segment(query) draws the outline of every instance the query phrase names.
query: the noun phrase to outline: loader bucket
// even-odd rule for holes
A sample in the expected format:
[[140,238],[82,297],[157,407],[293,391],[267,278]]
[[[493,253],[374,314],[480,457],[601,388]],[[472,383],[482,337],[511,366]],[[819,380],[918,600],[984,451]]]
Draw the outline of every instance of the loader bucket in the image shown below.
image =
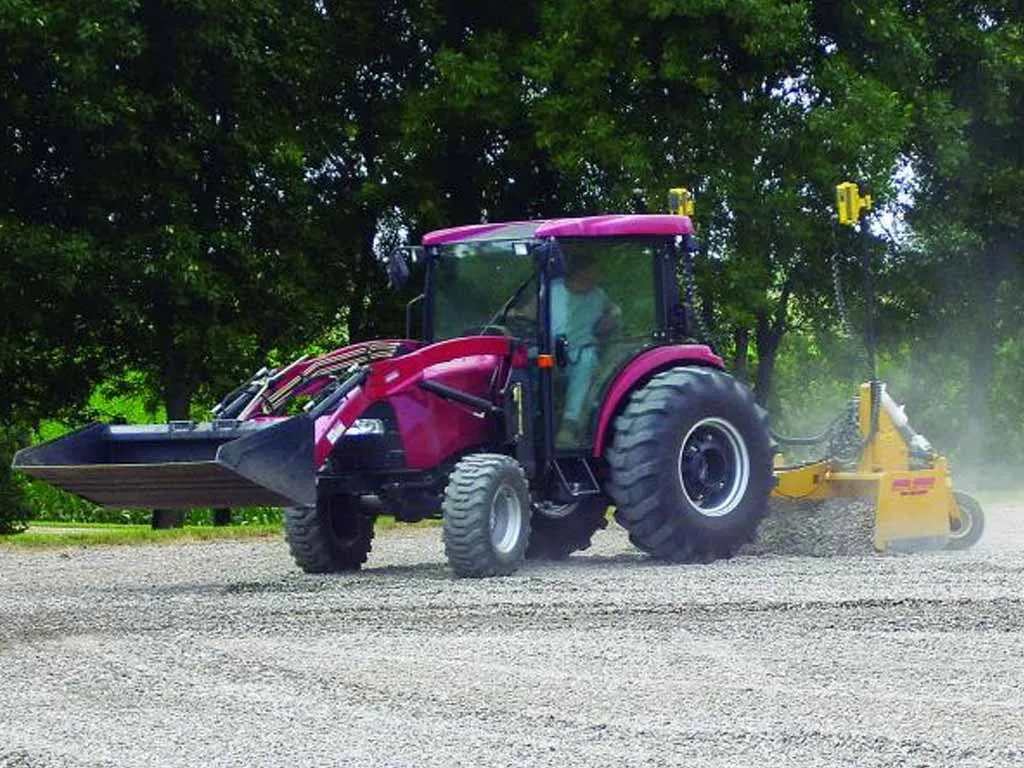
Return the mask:
[[311,418],[302,415],[277,422],[176,422],[160,425],[112,425],[94,424],[60,438],[17,452],[12,467],[103,506],[121,508],[168,508],[315,505],[316,481],[313,463],[314,429]]

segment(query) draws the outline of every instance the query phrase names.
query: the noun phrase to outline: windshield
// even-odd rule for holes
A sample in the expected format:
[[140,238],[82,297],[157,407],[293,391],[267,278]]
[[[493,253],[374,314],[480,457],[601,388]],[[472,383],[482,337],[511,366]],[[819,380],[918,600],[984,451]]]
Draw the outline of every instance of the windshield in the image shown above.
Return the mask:
[[507,325],[513,313],[518,323],[529,320],[536,324],[535,260],[526,241],[489,241],[456,244],[440,248],[434,273],[435,299],[433,316],[434,340],[444,340],[468,335],[510,333]]

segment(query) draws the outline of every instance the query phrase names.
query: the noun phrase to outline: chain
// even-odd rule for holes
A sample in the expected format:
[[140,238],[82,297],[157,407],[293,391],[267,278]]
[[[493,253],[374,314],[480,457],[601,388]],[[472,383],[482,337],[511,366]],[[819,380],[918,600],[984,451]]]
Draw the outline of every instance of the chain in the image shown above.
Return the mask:
[[[859,431],[858,408],[858,398],[854,398],[826,428],[822,433],[813,437],[803,438],[791,438],[778,435],[773,432],[772,436],[778,442],[789,447],[817,448],[818,457],[835,462],[842,466],[850,466],[856,463],[863,449],[863,442]],[[841,333],[848,339],[854,336],[843,294],[839,262],[839,246],[834,225],[831,231],[833,247],[831,255],[831,262],[834,296],[841,324]]]
[[693,269],[693,251],[689,250],[684,246],[682,259],[684,276],[685,292],[685,305],[690,315],[695,321],[700,336],[700,340],[706,343],[711,342],[711,336],[705,323],[703,312],[698,312],[695,303],[695,277]]
[[831,258],[834,294],[840,318],[843,334],[848,338],[853,336],[843,295],[839,265],[839,248],[834,225],[831,230],[833,246]]

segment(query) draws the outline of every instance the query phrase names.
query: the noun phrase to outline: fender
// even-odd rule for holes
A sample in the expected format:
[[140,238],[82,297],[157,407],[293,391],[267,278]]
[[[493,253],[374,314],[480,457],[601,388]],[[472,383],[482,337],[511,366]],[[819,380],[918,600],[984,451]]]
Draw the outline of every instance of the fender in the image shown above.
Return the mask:
[[[335,443],[349,426],[367,409],[376,402],[390,399],[414,390],[426,371],[449,362],[465,360],[468,367],[482,367],[491,371],[495,360],[516,367],[524,367],[527,363],[525,348],[506,337],[482,336],[453,339],[426,346],[402,356],[378,361],[370,364],[369,375],[363,384],[354,388],[333,412],[317,418],[315,426],[315,466],[320,467],[329,455]],[[427,393],[415,391],[416,397],[425,398]]]
[[632,359],[613,381],[609,388],[599,411],[592,455],[598,457],[602,456],[609,438],[611,422],[625,404],[630,393],[640,384],[663,370],[674,367],[689,365],[709,367],[724,370],[723,360],[706,345],[689,344],[662,346],[645,351]]

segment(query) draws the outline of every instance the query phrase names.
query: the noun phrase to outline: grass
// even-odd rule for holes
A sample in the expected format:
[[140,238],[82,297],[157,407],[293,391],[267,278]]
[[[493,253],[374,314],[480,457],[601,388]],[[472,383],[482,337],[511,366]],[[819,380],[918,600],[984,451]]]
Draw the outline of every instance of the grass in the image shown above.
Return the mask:
[[127,545],[234,539],[268,538],[281,535],[281,526],[276,524],[216,527],[210,526],[186,526],[174,529],[156,530],[144,525],[128,525],[97,523],[55,523],[39,521],[31,524],[27,531],[17,534],[0,536],[0,548],[58,548],[72,546],[94,546]]
[[[147,525],[107,523],[85,523],[54,521],[33,521],[26,532],[0,536],[0,549],[28,549],[100,546],[115,546],[223,540],[263,539],[281,536],[281,523],[266,524],[238,525],[218,527],[207,525],[187,525],[181,528],[156,530]],[[441,523],[437,520],[427,520],[412,524],[399,523],[386,515],[377,518],[376,528],[378,532],[399,527],[436,527]]]

